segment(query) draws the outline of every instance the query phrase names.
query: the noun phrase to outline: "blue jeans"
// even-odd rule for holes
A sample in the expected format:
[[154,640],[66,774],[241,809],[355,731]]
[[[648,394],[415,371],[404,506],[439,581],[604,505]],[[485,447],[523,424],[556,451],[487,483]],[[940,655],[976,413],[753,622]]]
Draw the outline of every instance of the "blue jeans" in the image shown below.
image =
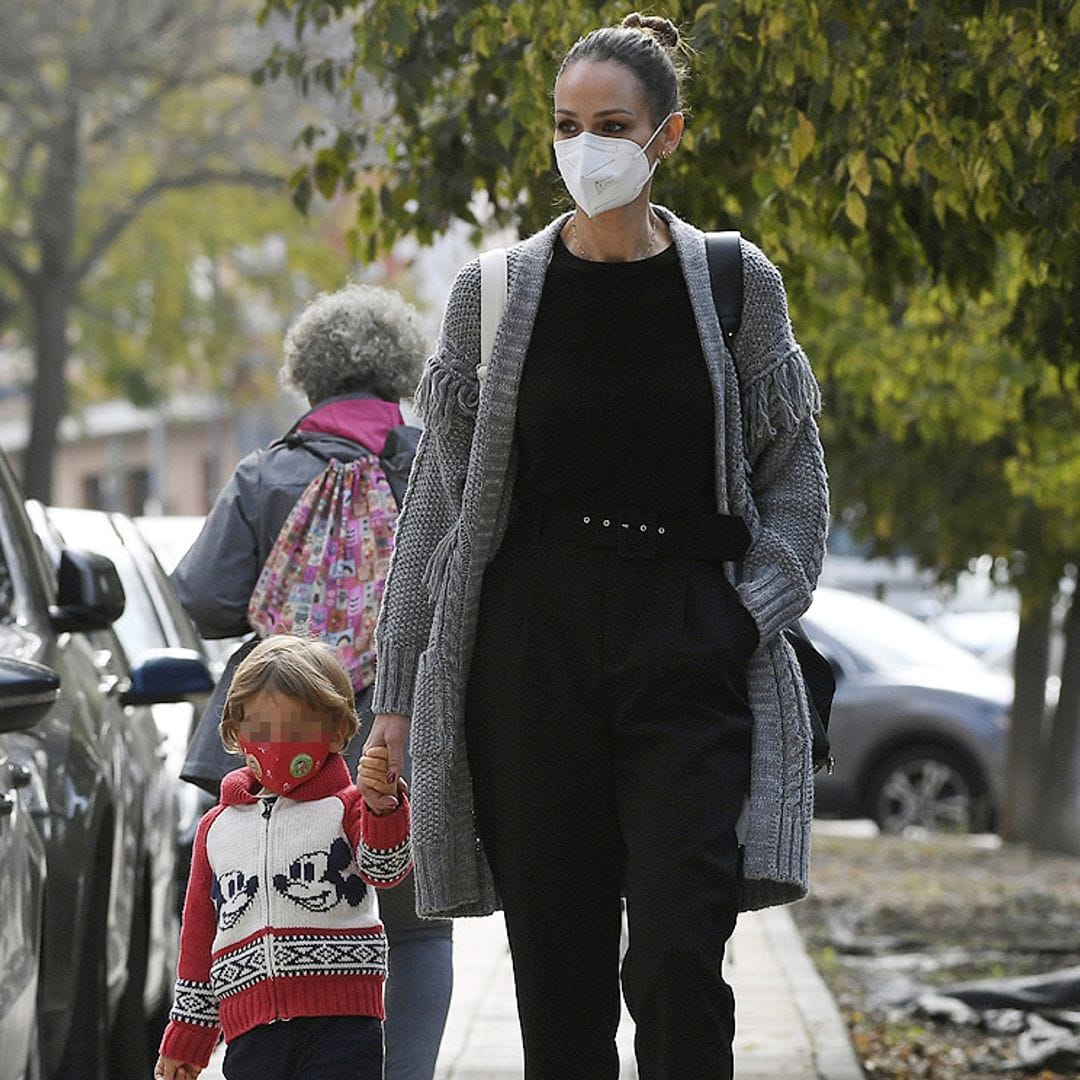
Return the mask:
[[[416,913],[414,878],[411,874],[394,888],[376,890],[380,914],[388,939],[388,976],[385,995],[385,1049],[384,1080],[432,1080],[451,996],[453,980],[452,955],[452,920],[420,919]],[[368,690],[358,696],[357,704],[362,723],[360,732],[352,741],[346,755],[354,775],[361,748],[369,732],[372,717],[368,705],[372,693]],[[411,762],[406,752],[405,779],[409,778]]]

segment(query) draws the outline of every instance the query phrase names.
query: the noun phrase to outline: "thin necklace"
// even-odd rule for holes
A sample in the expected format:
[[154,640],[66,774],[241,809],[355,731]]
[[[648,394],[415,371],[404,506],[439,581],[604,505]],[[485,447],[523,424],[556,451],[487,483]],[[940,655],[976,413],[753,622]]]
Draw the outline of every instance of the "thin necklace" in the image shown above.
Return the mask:
[[[578,250],[580,257],[588,261],[594,261],[589,254],[580,240],[576,226],[576,214],[570,218],[570,228],[574,245]],[[650,216],[650,230],[649,241],[645,253],[640,258],[645,259],[650,257],[654,248],[656,233],[656,229]]]

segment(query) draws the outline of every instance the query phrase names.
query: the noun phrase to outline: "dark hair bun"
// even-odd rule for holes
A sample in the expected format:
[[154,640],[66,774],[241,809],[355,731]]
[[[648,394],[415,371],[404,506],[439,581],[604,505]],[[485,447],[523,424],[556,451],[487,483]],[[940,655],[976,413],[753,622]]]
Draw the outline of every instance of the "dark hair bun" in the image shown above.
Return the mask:
[[674,49],[678,47],[681,40],[679,30],[671,20],[657,16],[647,16],[637,12],[633,12],[625,17],[620,25],[625,28],[634,28],[655,38],[659,44],[669,49]]

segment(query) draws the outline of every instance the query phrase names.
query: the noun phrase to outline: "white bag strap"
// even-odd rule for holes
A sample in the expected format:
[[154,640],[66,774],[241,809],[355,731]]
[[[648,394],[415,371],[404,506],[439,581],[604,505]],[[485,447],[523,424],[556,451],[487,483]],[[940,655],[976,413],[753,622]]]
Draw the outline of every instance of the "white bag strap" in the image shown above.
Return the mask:
[[507,264],[505,248],[497,248],[481,253],[479,258],[481,274],[481,347],[480,364],[485,370],[491,358],[496,333],[506,307],[507,295]]

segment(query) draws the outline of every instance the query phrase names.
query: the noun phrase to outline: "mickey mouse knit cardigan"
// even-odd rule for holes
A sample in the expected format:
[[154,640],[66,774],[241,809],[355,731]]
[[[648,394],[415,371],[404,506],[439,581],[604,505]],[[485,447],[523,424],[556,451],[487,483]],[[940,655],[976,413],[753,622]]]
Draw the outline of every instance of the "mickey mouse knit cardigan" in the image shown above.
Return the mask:
[[[452,287],[437,348],[421,381],[415,402],[425,424],[401,517],[377,630],[376,711],[411,715],[413,842],[419,913],[426,915],[484,915],[500,904],[474,824],[471,780],[465,748],[464,701],[485,568],[497,552],[509,520],[516,464],[513,436],[518,385],[556,236],[568,218],[566,214],[508,252],[508,299],[487,371],[480,369],[480,273],[477,259],[464,266]],[[823,558],[828,518],[827,480],[816,420],[821,403],[816,379],[792,332],[781,274],[757,247],[743,239],[744,305],[734,358],[724,345],[710,287],[704,234],[661,207],[655,207],[670,229],[684,275],[715,398],[717,510],[745,518],[753,540],[742,562],[727,567],[746,607],[757,623],[761,641],[748,667],[748,692],[754,719],[750,791],[745,822],[745,910],[798,900],[807,892],[813,796],[810,723],[805,690],[792,649],[779,632],[807,609]]]
[[370,812],[352,781],[344,758],[333,753],[317,774],[287,797],[259,799],[260,784],[247,767],[230,773],[222,781],[221,802],[204,816],[197,830],[184,909],[175,1000],[160,1048],[161,1055],[205,1067],[222,1032],[228,1041],[259,1025],[300,1016],[384,1016],[382,990],[386,968],[386,941],[372,888],[396,885],[410,870],[409,807],[404,795],[399,810],[381,817]]

